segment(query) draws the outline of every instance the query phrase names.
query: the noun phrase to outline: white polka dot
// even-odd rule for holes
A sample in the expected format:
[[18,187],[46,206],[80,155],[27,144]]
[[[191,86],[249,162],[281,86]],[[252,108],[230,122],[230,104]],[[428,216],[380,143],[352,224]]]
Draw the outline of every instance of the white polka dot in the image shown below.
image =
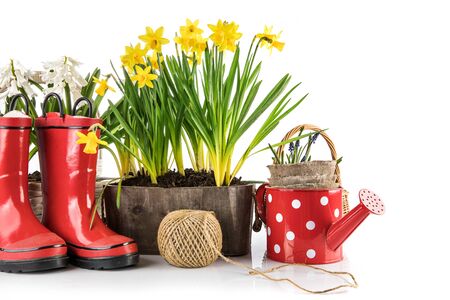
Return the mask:
[[271,231],[270,227],[267,227],[267,235],[270,236],[271,235]]
[[290,231],[289,230],[286,234],[286,236],[287,240],[291,241],[294,240],[295,236],[294,232]]
[[270,204],[272,201],[272,195],[270,194],[268,194],[267,199]]
[[300,208],[301,204],[300,200],[296,199],[294,199],[291,204],[294,209],[296,209]]
[[281,248],[280,247],[278,244],[275,244],[274,247],[274,252],[276,253],[280,253]]
[[308,251],[307,249],[306,256],[311,259],[315,257],[316,255],[316,251],[313,249],[309,249]]
[[329,201],[328,197],[324,196],[322,197],[321,197],[320,201],[321,205],[325,206],[327,205]]
[[283,217],[281,213],[277,213],[276,216],[276,221],[280,223],[283,221]]
[[337,207],[334,212],[334,215],[336,218],[339,217],[340,213],[339,209]]
[[315,229],[315,222],[313,221],[308,221],[306,224],[306,228],[309,230],[311,230]]

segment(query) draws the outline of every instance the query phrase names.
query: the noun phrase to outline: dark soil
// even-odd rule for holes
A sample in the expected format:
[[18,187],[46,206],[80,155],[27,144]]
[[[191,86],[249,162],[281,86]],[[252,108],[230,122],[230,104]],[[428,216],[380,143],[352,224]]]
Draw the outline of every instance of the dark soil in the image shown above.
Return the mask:
[[[188,187],[211,186],[216,186],[213,172],[208,172],[204,171],[196,172],[192,169],[185,169],[185,176],[181,175],[179,172],[170,170],[165,174],[157,178],[157,185],[151,183],[150,177],[145,175],[145,176],[138,172],[138,175],[135,177],[127,179],[123,181],[122,185],[127,186],[144,186],[148,187],[155,186],[166,188],[177,187]],[[232,180],[230,185],[237,185],[242,184],[241,179],[236,177]]]
[[31,174],[28,174],[28,180],[34,182],[41,182],[41,175],[39,171],[36,171]]

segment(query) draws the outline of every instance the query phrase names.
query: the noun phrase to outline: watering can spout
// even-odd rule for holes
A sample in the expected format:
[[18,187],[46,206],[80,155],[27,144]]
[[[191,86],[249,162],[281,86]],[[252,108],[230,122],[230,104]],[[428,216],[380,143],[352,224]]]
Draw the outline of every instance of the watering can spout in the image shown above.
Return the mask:
[[336,250],[370,214],[380,215],[384,214],[385,210],[384,204],[378,195],[366,189],[364,189],[359,192],[360,203],[346,215],[331,225],[327,232],[327,244],[332,250]]

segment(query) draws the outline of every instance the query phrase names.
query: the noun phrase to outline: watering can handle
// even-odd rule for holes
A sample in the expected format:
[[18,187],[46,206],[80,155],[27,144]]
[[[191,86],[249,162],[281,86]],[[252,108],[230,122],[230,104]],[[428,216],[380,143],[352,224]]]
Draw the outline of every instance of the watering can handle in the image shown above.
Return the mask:
[[[258,187],[255,197],[256,207],[256,211],[257,215],[256,218],[260,220],[264,223],[266,223],[266,187],[270,185],[268,183],[264,183]],[[255,230],[255,227],[254,229],[255,231],[259,231],[260,230]]]

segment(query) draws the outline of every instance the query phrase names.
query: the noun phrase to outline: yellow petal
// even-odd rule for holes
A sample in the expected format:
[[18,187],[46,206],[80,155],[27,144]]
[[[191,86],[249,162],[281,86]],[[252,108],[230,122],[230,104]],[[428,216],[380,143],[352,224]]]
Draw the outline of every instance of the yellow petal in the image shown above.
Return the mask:
[[83,152],[87,154],[96,154],[97,152],[97,146],[91,145],[89,143],[84,147]]
[[82,133],[80,132],[76,132],[76,133],[79,138],[76,142],[78,144],[86,144],[88,141],[88,137]]
[[98,140],[97,142],[98,144],[107,146],[109,144],[107,142],[102,140]]
[[95,91],[99,96],[104,96],[106,91],[107,87],[103,86],[99,86]]
[[275,40],[272,44],[277,50],[282,51],[284,47],[285,43],[276,41]]
[[136,66],[136,73],[139,74],[143,73],[144,70],[139,66]]
[[155,31],[155,35],[161,37],[162,37],[164,31],[164,27],[160,26],[162,27],[160,27]]

